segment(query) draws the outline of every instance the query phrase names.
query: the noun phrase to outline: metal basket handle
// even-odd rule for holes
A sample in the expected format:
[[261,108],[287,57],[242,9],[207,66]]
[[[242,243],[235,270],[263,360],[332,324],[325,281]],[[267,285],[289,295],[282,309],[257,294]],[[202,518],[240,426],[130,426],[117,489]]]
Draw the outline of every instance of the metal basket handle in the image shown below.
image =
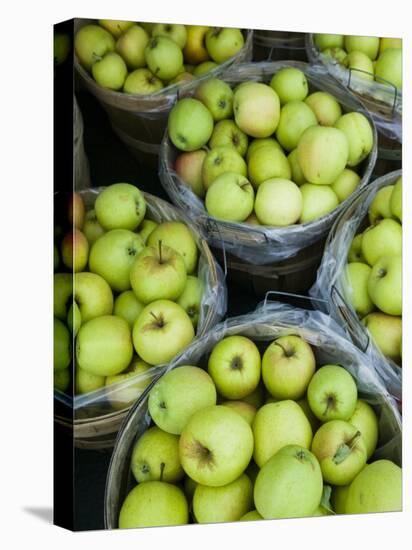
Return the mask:
[[364,70],[355,68],[348,68],[349,74],[348,78],[347,87],[353,91],[350,85],[351,84],[352,72],[356,72],[361,73],[372,76],[374,80],[378,80],[378,81],[387,85],[392,88],[393,88],[394,92],[394,97],[391,111],[393,116],[396,109],[396,105],[398,97],[398,90],[396,86],[391,82],[381,77],[374,75],[374,74]]
[[332,285],[331,292],[331,297],[340,314],[345,321],[345,324],[352,340],[361,351],[365,353],[369,346],[370,342],[370,337],[367,331],[359,321],[351,309],[347,306],[341,293],[334,284]]
[[283,296],[295,298],[312,303],[317,303],[322,306],[322,309],[326,309],[327,313],[330,314],[330,304],[327,300],[319,298],[314,298],[309,296],[292,293],[281,291],[272,290],[265,293],[265,297],[263,303],[263,307],[267,306],[269,295],[279,296]]

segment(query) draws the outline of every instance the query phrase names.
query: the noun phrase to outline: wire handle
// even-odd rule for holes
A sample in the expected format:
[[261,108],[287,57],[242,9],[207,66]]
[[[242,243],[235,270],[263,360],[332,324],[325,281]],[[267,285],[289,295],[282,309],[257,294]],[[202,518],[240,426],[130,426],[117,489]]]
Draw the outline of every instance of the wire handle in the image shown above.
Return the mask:
[[219,236],[222,251],[223,255],[224,273],[225,278],[227,278],[227,270],[228,272],[227,264],[227,260],[226,249],[224,241],[221,234],[220,229],[217,223],[214,219],[210,218],[207,218],[206,221],[205,227],[208,235],[209,237],[212,232],[211,226],[215,225],[215,230],[216,230]]
[[346,328],[349,333],[352,340],[361,351],[365,353],[369,346],[370,342],[370,338],[367,331],[359,321],[351,309],[347,306],[341,293],[334,284],[332,285],[331,292],[331,296],[334,303],[340,314],[345,321]]
[[398,98],[398,88],[391,82],[381,77],[374,75],[374,74],[364,70],[356,68],[348,68],[349,74],[348,80],[347,87],[353,91],[356,91],[351,88],[350,83],[351,85],[352,71],[365,74],[373,77],[373,79],[385,84],[394,89],[394,97],[391,111],[393,116],[396,110],[396,106]]

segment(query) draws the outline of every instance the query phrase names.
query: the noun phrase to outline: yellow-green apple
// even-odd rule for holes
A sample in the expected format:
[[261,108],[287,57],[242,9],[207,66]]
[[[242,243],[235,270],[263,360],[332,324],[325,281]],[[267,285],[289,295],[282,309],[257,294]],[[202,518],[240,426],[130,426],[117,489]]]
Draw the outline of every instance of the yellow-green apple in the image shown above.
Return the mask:
[[156,365],[169,362],[172,358],[184,349],[193,339],[195,334],[192,322],[187,314],[181,306],[169,300],[158,300],[145,307],[137,319],[134,325],[132,334],[134,347],[139,356],[148,363],[152,365]]
[[343,49],[338,47],[333,47],[335,48],[328,48],[322,51],[322,54],[328,58],[330,58],[336,63],[343,65],[347,56],[347,52]]
[[359,430],[362,435],[366,448],[367,460],[371,457],[375,450],[377,445],[379,433],[378,419],[374,410],[371,405],[362,399],[358,399],[355,410],[353,414],[348,421],[354,427]]
[[335,127],[343,132],[347,139],[349,147],[349,153],[347,163],[350,167],[356,166],[369,155],[373,146],[373,132],[369,121],[364,114],[357,112],[353,112],[342,115],[335,124]]
[[317,47],[322,51],[328,48],[344,48],[344,36],[339,34],[326,34],[316,33],[314,36],[314,41]]
[[114,229],[101,236],[91,247],[89,259],[89,267],[90,271],[103,277],[114,291],[121,292],[131,288],[130,281],[130,270],[138,254],[144,247],[143,241],[139,235],[127,229]]
[[58,318],[62,321],[66,321],[68,313],[68,310],[72,302],[73,288],[73,282],[74,276],[70,273],[55,273],[53,286],[54,296],[53,302],[54,316]]
[[141,223],[138,228],[138,232],[145,245],[151,233],[155,230],[158,225],[158,223],[154,221],[149,219],[144,219]]
[[276,137],[281,146],[286,150],[290,151],[296,148],[300,138],[305,130],[310,127],[317,125],[317,119],[311,108],[304,101],[290,101],[281,108],[279,122],[276,131]]
[[145,53],[145,48],[149,41],[149,35],[145,29],[138,25],[133,25],[125,31],[117,40],[115,49],[117,53],[121,55],[127,65],[128,69],[132,70],[144,67],[146,66]]
[[331,186],[332,190],[333,190],[338,198],[339,202],[343,202],[347,198],[355,191],[359,184],[361,180],[360,176],[355,172],[351,169],[345,168],[341,174],[336,179]]
[[311,409],[317,418],[323,422],[334,420],[348,420],[354,413],[358,396],[357,387],[355,380],[349,372],[339,365],[328,364],[320,368],[316,371],[308,385],[307,396],[308,402]]
[[136,296],[132,290],[128,290],[119,294],[116,298],[114,302],[113,310],[113,314],[126,320],[132,330],[134,323],[144,307],[144,304],[139,301]]
[[402,49],[388,48],[381,54],[376,62],[375,69],[375,78],[378,83],[384,81],[383,83],[390,83],[398,88],[402,88]]
[[95,210],[93,209],[86,213],[82,231],[88,241],[90,246],[102,235],[106,232],[105,231],[98,221],[96,215]]
[[301,215],[302,209],[302,195],[298,186],[293,182],[287,179],[279,178],[272,178],[265,181],[259,185],[255,201],[255,212],[258,219],[262,225],[275,226],[284,226],[291,225],[297,222]]
[[60,370],[67,369],[71,361],[71,336],[69,331],[65,324],[59,319],[54,316],[54,322],[53,339],[54,343],[53,348],[53,363],[55,371]]
[[274,90],[268,85],[260,82],[247,82],[240,86],[234,93],[233,105],[235,122],[239,128],[249,136],[257,138],[265,138],[271,136],[275,131],[279,122],[280,112],[280,101],[278,96]]
[[181,466],[179,456],[179,436],[163,431],[159,427],[154,426],[144,432],[135,443],[132,451],[131,462],[131,469],[135,478],[138,483],[149,481],[163,481],[173,483],[180,481],[184,477],[184,472]]
[[165,526],[182,525],[187,524],[189,520],[189,514],[187,500],[182,490],[176,485],[161,481],[147,481],[136,486],[129,492],[121,507],[119,517],[119,529],[127,528]]
[[390,48],[402,48],[402,39],[400,38],[388,37],[381,37],[380,40],[379,50],[379,54],[381,54],[385,49]]
[[299,445],[309,450],[312,440],[312,429],[309,421],[299,405],[295,401],[289,400],[283,400],[277,402],[265,404],[258,410],[252,425],[254,438],[254,450],[253,457],[256,464],[261,468],[279,450],[287,445]]
[[196,88],[194,97],[202,102],[208,109],[210,111],[215,122],[232,117],[233,111],[233,92],[230,86],[222,80],[216,78],[212,78],[204,81]]
[[206,48],[210,56],[215,62],[219,64],[223,63],[238,53],[244,45],[244,38],[240,29],[234,28],[218,28],[209,29],[205,37],[205,42]]
[[99,24],[108,31],[116,38],[120,37],[127,30],[134,25],[134,21],[120,20],[110,20],[100,19]]
[[82,324],[96,317],[104,315],[110,315],[113,310],[113,295],[110,287],[106,281],[98,274],[87,272],[83,272],[74,274],[73,285],[73,295],[75,303],[79,309]]
[[191,274],[194,272],[197,265],[198,255],[198,250],[196,242],[189,228],[184,223],[175,221],[162,222],[151,234],[147,242],[148,246],[158,247],[159,240],[164,245],[174,249],[182,256],[185,262],[187,274]]
[[310,345],[300,337],[295,335],[281,336],[275,340],[269,345],[264,353],[262,360],[262,378],[265,386],[271,395],[277,399],[291,399],[296,400],[302,398],[305,393],[310,380],[314,373],[316,368],[316,362],[314,354]]
[[242,401],[244,401],[252,405],[257,409],[264,403],[265,393],[265,389],[263,383],[259,383],[255,390],[243,398],[242,397]]
[[202,299],[204,291],[204,286],[202,281],[198,277],[191,275],[187,276],[187,277],[185,286],[182,293],[176,302],[184,309],[191,320],[195,330],[199,322]]
[[86,69],[90,71],[93,64],[107,53],[115,50],[115,40],[111,34],[106,30],[98,25],[90,24],[79,29],[76,33],[74,41],[75,52],[81,65]]
[[54,389],[56,389],[62,392],[64,392],[69,388],[71,375],[70,377],[70,370],[71,369],[67,368],[66,369],[56,370],[54,371],[53,378],[53,385]]
[[375,60],[377,56],[379,49],[379,37],[370,36],[366,36],[346,35],[344,41],[345,48],[347,52],[358,51],[363,53],[368,56],[371,60]]
[[279,97],[281,105],[283,105],[291,101],[303,101],[308,94],[308,83],[304,72],[294,67],[287,67],[279,70],[272,78],[269,85],[275,90]]
[[367,456],[366,444],[361,433],[357,428],[346,421],[338,420],[332,420],[323,424],[314,435],[311,447],[311,450],[318,460],[321,468],[324,481],[336,485],[348,485],[366,464]]
[[237,152],[243,157],[244,157],[248,148],[248,138],[246,134],[239,129],[233,120],[220,120],[215,126],[209,142],[209,147],[212,149],[223,146],[229,146],[234,147]]
[[146,22],[141,21],[141,22],[137,23],[141,26],[150,34],[151,34],[153,28],[155,24],[155,23],[150,22]]
[[151,366],[138,357],[135,357],[126,369],[119,374],[108,376],[105,379],[105,385],[106,389],[105,394],[113,409],[118,410],[122,410],[129,407],[134,404],[149,384],[152,378],[150,370]]
[[75,375],[75,391],[76,395],[80,395],[89,393],[100,389],[104,387],[105,383],[105,376],[92,373],[84,370],[77,365]]
[[185,71],[180,73],[176,76],[176,77],[169,81],[168,80],[168,85],[177,84],[179,84],[192,81],[196,77],[192,74]]
[[82,271],[87,265],[89,253],[89,244],[84,234],[80,230],[75,228],[72,232],[66,234],[63,239],[61,245],[61,255],[63,263],[65,266],[74,272]]
[[214,487],[198,484],[194,492],[192,505],[193,511],[196,522],[201,524],[237,521],[246,513],[253,508],[253,486],[247,475],[243,473],[240,477],[224,486]]
[[388,315],[381,312],[373,312],[362,319],[362,324],[365,325],[371,335],[374,342],[385,356],[393,360],[398,363],[400,362],[400,350],[402,339],[402,318],[397,316]]
[[96,216],[100,224],[105,230],[122,229],[127,229],[132,231],[137,228],[145,216],[146,210],[146,202],[142,193],[137,187],[128,183],[116,183],[105,188],[98,196],[95,202],[95,208]]
[[123,90],[126,94],[147,95],[157,92],[164,87],[163,82],[158,78],[147,68],[140,68],[142,69],[137,69],[129,73],[124,83]]
[[75,338],[82,322],[81,313],[79,308],[77,304],[73,302],[69,309],[67,319],[67,325],[70,331]]
[[343,63],[351,72],[352,70],[355,77],[370,81],[374,81],[374,68],[373,63],[367,55],[360,51],[353,51],[347,55],[344,60]]
[[309,183],[318,184],[332,184],[341,173],[346,166],[349,156],[349,145],[345,134],[340,130],[334,127],[313,126],[306,129],[303,133],[297,146],[297,155],[299,164],[306,179]]
[[203,408],[194,413],[185,426],[180,436],[179,449],[181,463],[187,475],[200,484],[215,487],[219,487],[232,482],[242,474],[249,463],[253,452],[253,435],[251,427],[238,413],[225,406],[217,405]]
[[373,266],[367,283],[368,293],[373,303],[383,312],[389,315],[398,316],[402,315],[402,255],[389,255],[387,256],[381,256]]
[[219,394],[227,399],[241,399],[249,394],[256,389],[260,379],[261,367],[261,359],[259,351],[255,343],[248,338],[241,335],[233,335],[224,338],[214,346],[208,361],[208,371],[214,382]]
[[148,68],[159,78],[166,81],[175,78],[181,71],[183,63],[183,56],[181,48],[171,39],[165,36],[155,36],[150,39],[145,49],[145,57]]
[[194,366],[180,366],[169,371],[159,379],[150,391],[148,403],[148,410],[153,420],[158,427],[171,434],[180,434],[194,413],[202,409],[216,404],[216,389],[212,379],[206,371]]
[[104,315],[90,320],[82,325],[77,335],[76,344],[76,356],[79,367],[90,373],[102,376],[108,376],[120,373],[128,366],[132,358],[133,352],[133,348],[130,329],[127,323],[124,319],[111,315]]
[[331,500],[332,508],[336,514],[346,514],[346,500],[349,488],[349,486],[332,486]]
[[193,70],[193,76],[196,77],[203,75],[218,67],[218,64],[212,61],[206,61],[196,66]]
[[221,146],[213,149],[208,152],[204,160],[202,167],[202,178],[203,184],[206,190],[208,189],[218,176],[228,172],[235,173],[246,178],[247,172],[247,166],[245,161],[241,155],[231,146]]
[[368,464],[355,478],[349,486],[346,502],[345,510],[347,514],[371,513],[401,511],[402,509],[402,469],[396,464],[390,460],[382,459]]
[[165,36],[171,39],[182,49],[185,47],[187,38],[187,31],[185,25],[179,24],[162,23],[158,23],[153,26],[151,34],[153,37],[158,36]]
[[354,237],[350,246],[348,253],[348,262],[361,262],[365,263],[366,261],[362,251],[362,247],[361,245],[363,236],[362,232]]
[[254,205],[254,191],[253,187],[247,178],[232,171],[226,171],[217,176],[208,188],[206,193],[205,202],[206,209],[209,214],[217,219],[238,222],[242,222],[252,213]]
[[183,98],[174,105],[170,112],[168,120],[168,134],[173,144],[179,149],[185,151],[193,151],[201,148],[208,142],[212,134],[214,125],[212,115],[202,102],[193,98]]
[[92,66],[91,70],[94,80],[101,86],[113,90],[120,90],[123,86],[128,73],[126,64],[121,56],[115,52],[109,52],[103,57],[95,62]]
[[319,427],[320,423],[319,419],[315,416],[310,407],[306,397],[303,398],[296,401],[296,403],[300,406],[302,410],[305,414],[312,428],[312,432],[315,433]]
[[287,445],[270,458],[261,469],[256,479],[254,489],[254,502],[257,510],[264,519],[299,517],[311,514],[320,504],[323,491],[323,481],[320,466],[315,456],[307,449],[298,445]]
[[251,404],[244,401],[239,401],[235,400],[231,401],[225,401],[221,403],[222,406],[226,406],[237,412],[247,421],[251,427],[257,411],[256,407]]
[[182,256],[178,252],[159,241],[157,247],[148,246],[139,253],[131,267],[130,272],[130,280],[133,291],[139,301],[143,304],[148,304],[156,300],[164,299],[173,301],[178,299],[182,293],[185,286],[187,277],[185,263]]
[[305,103],[311,108],[315,115],[318,122],[321,126],[333,126],[335,124],[342,114],[342,110],[340,104],[332,94],[322,91],[316,91],[308,96],[305,100]]
[[209,29],[209,26],[195,26],[191,25],[186,27],[187,33],[187,37],[186,44],[183,50],[184,58],[186,62],[193,65],[197,65],[208,60],[210,57],[205,45],[205,36]]
[[254,521],[261,520],[264,518],[256,511],[258,510],[250,510],[252,511],[248,512],[245,514],[240,518],[239,517],[239,521]]
[[54,65],[57,66],[63,63],[67,58],[70,52],[71,45],[71,41],[69,35],[64,33],[54,32],[53,41],[53,53]]
[[246,160],[249,165],[250,158],[253,153],[260,148],[269,145],[273,147],[282,152],[283,150],[279,143],[272,136],[267,138],[257,138],[252,140],[249,144],[246,155]]
[[181,153],[176,159],[175,164],[175,171],[185,183],[189,185],[192,190],[198,197],[203,198],[205,194],[205,190],[202,177],[202,166],[207,153],[206,150],[201,149],[194,151]]
[[393,256],[402,254],[402,227],[396,220],[386,218],[367,228],[363,233],[361,244],[362,253],[368,263],[372,266],[383,256]]
[[291,171],[290,179],[295,183],[300,186],[306,183],[306,179],[300,167],[297,156],[297,149],[293,149],[289,154],[287,158],[288,160]]
[[253,225],[260,225],[260,224],[255,213],[253,211],[252,214],[243,222]]
[[337,195],[330,186],[307,183],[300,186],[300,190],[302,199],[302,211],[300,217],[300,223],[307,223],[325,216],[334,210],[339,205],[339,201]]
[[68,209],[68,218],[69,224],[75,228],[82,230],[84,224],[85,218],[85,207],[83,199],[81,195],[77,192],[73,192],[69,198]]
[[393,193],[391,194],[390,205],[391,212],[393,216],[395,216],[398,220],[402,222],[402,176],[397,179],[394,185],[393,189]]
[[285,154],[282,149],[269,144],[255,148],[250,154],[248,158],[248,176],[255,189],[263,182],[272,178],[279,178],[290,179],[292,175],[291,167]]
[[357,314],[363,317],[375,309],[374,304],[371,299],[368,292],[368,282],[371,272],[371,267],[365,263],[357,262],[352,262],[347,264],[345,272],[346,276],[345,285],[345,294],[347,299],[352,305]]

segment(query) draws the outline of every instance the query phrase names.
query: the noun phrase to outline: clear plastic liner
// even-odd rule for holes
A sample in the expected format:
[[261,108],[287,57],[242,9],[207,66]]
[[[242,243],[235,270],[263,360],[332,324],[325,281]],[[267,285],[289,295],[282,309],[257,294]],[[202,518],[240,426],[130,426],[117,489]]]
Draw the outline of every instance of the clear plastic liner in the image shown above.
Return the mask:
[[[372,406],[377,414],[379,427],[379,437],[377,449],[371,459],[386,458],[401,465],[402,456],[401,418],[396,402],[386,389],[381,378],[380,365],[376,364],[349,341],[345,333],[333,319],[319,311],[311,311],[293,307],[277,302],[264,301],[250,314],[231,318],[219,324],[191,345],[164,369],[164,373],[181,365],[195,365],[206,369],[209,355],[216,343],[226,336],[241,335],[251,338],[263,352],[274,339],[286,335],[298,335],[307,341],[313,348],[318,366],[329,364],[340,364],[355,378],[358,388],[358,395]],[[150,425],[151,418],[148,412],[148,395],[155,380],[130,411],[122,426],[117,438],[107,476],[105,498],[105,526],[109,529],[117,528],[120,508],[127,493],[135,484],[130,468],[130,460],[134,443]]]
[[378,190],[385,186],[393,184],[401,175],[401,170],[390,173],[373,181],[369,186],[359,191],[353,196],[352,200],[336,221],[328,237],[321,264],[318,270],[316,282],[309,291],[310,297],[322,299],[319,307],[344,327],[345,331],[357,347],[361,349],[368,357],[370,362],[374,364],[379,371],[380,376],[389,392],[400,402],[402,398],[402,368],[391,360],[385,357],[374,343],[367,329],[360,321],[350,301],[345,298],[345,288],[347,284],[346,268],[348,252],[355,235],[369,225],[367,217],[369,207]]
[[[160,180],[172,202],[185,211],[194,220],[205,237],[212,246],[223,249],[243,260],[255,265],[262,265],[280,261],[295,256],[300,250],[309,246],[326,235],[336,218],[349,202],[350,197],[344,201],[332,212],[312,222],[284,227],[271,227],[218,220],[207,213],[204,203],[178,175],[174,169],[175,160],[180,152],[173,146],[166,132],[161,145],[159,168]],[[250,80],[268,82],[275,73],[286,67],[296,67],[304,72],[309,83],[310,93],[316,90],[322,90],[330,93],[336,97],[345,112],[350,111],[362,112],[368,119],[373,129],[373,149],[360,166],[360,188],[368,184],[377,158],[377,134],[373,120],[358,100],[348,92],[319,66],[313,67],[303,62],[281,61],[244,64],[228,70],[225,74],[223,80],[234,86],[239,83]],[[187,89],[185,95],[192,95],[196,85]]]

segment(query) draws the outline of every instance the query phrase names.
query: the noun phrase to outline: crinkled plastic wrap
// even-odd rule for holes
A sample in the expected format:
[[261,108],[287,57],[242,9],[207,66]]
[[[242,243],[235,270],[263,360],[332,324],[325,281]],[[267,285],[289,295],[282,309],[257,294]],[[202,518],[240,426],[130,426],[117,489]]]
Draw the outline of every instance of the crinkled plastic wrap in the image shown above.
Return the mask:
[[306,36],[306,46],[308,58],[311,63],[322,67],[345,87],[357,95],[364,105],[370,112],[378,129],[388,137],[396,140],[402,142],[402,91],[392,84],[381,79],[378,81],[364,79],[358,70],[345,68],[335,60],[326,55],[321,53],[315,44],[313,34],[308,33]]
[[[205,237],[212,246],[223,249],[243,260],[252,264],[261,265],[284,260],[294,256],[302,249],[309,246],[326,235],[338,215],[348,203],[350,197],[344,201],[332,212],[312,222],[284,227],[271,227],[218,220],[207,213],[204,203],[178,175],[174,169],[175,160],[180,152],[173,146],[166,132],[161,147],[159,166],[160,179],[172,202],[185,211],[199,226]],[[328,92],[335,96],[344,111],[360,111],[368,118],[373,130],[373,147],[371,152],[361,165],[359,188],[368,184],[377,158],[377,135],[375,125],[369,114],[355,97],[346,91],[321,68],[311,66],[302,62],[282,61],[246,64],[232,68],[224,76],[224,80],[232,85],[251,80],[269,82],[273,74],[286,67],[296,67],[304,72],[309,83],[310,91],[321,90]],[[190,90],[193,94],[195,86]]]
[[73,96],[73,105],[74,109],[73,113],[74,119],[74,139],[73,148],[74,156],[73,154],[74,174],[74,187],[76,190],[85,189],[90,187],[90,172],[88,159],[86,155],[84,147],[83,130],[84,128],[82,115],[75,96]]
[[313,297],[321,299],[320,307],[331,315],[345,330],[352,340],[368,357],[370,361],[377,366],[380,375],[387,389],[397,400],[402,401],[402,371],[401,367],[383,355],[373,341],[367,330],[360,321],[350,301],[345,298],[345,288],[347,281],[345,268],[349,249],[353,239],[357,233],[368,225],[367,216],[369,207],[378,190],[395,182],[402,175],[400,170],[386,175],[373,181],[368,187],[357,192],[346,209],[337,220],[330,233],[326,243],[323,258],[317,274],[317,280],[308,293]]
[[264,30],[255,30],[253,36],[253,61],[277,61],[290,59],[292,60],[307,61],[307,57],[305,39],[305,33],[299,32]]
[[[188,225],[197,243],[199,251],[198,276],[203,283],[204,289],[202,297],[196,338],[200,337],[222,319],[226,312],[227,304],[227,291],[223,272],[220,266],[215,260],[206,242],[202,239],[193,223],[166,201],[147,193],[143,193],[145,198],[147,207],[145,216],[159,223],[168,220],[182,221]],[[74,408],[76,418],[92,418],[114,411],[110,401],[116,401],[116,396],[122,394],[137,398],[149,382],[165,369],[161,366],[154,366],[144,373],[130,378],[123,382],[113,384],[92,392],[72,398],[56,389],[55,394],[59,400],[63,401]],[[93,188],[80,192],[87,208],[92,208],[96,198],[103,188]]]
[[[290,334],[302,336],[313,348],[318,365],[331,364],[338,364],[347,369],[356,380],[360,397],[372,405],[377,413],[379,425],[379,437],[378,446],[371,460],[386,458],[401,465],[402,453],[401,418],[395,400],[388,393],[380,377],[379,365],[373,364],[368,356],[364,354],[347,339],[343,330],[329,317],[318,311],[310,311],[293,307],[277,302],[262,302],[253,313],[229,319],[215,327],[207,334],[195,342],[183,353],[167,366],[166,372],[181,365],[194,365],[206,368],[209,354],[216,343],[226,336],[239,334],[251,338],[262,351],[277,337]],[[117,438],[107,476],[105,498],[105,526],[109,529],[117,528],[119,512],[126,495],[135,483],[130,468],[130,460],[134,443],[150,425],[151,420],[148,410],[148,396],[155,380],[129,413]]]

